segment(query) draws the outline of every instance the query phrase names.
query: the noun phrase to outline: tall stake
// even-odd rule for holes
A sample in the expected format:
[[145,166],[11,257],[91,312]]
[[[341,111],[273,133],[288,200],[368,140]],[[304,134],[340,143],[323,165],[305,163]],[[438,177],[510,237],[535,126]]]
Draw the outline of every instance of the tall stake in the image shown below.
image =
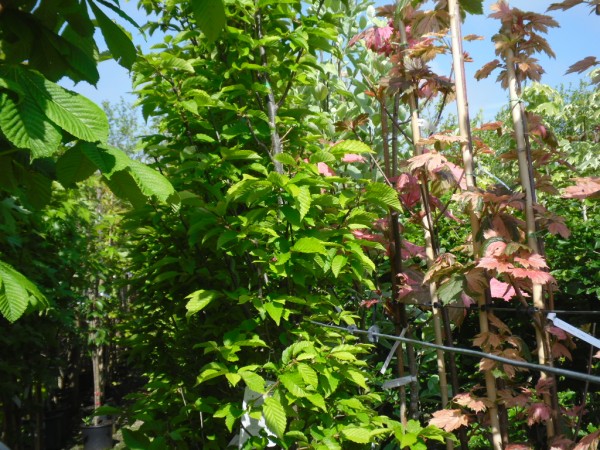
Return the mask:
[[[464,55],[462,45],[462,37],[460,17],[460,11],[458,0],[448,0],[452,46],[452,51],[455,80],[456,100],[460,135],[462,139],[461,148],[467,189],[474,192],[476,188],[474,173],[472,142],[464,66]],[[485,377],[486,389],[489,402],[489,411],[492,434],[492,443],[494,450],[501,450],[503,446],[497,403],[496,381],[494,375],[489,371],[485,371]],[[476,239],[480,228],[479,221],[474,211],[472,209],[469,213],[470,218],[474,259],[479,253],[479,244]],[[480,308],[479,319],[481,332],[486,334],[489,330],[488,314],[484,308]],[[480,306],[486,305],[484,296],[479,296],[478,301]]]
[[[429,205],[429,196],[426,177],[421,177],[420,181],[421,185],[421,199],[425,214],[423,219],[425,247],[428,267],[432,265],[436,257],[437,250],[435,246],[434,239],[433,219]],[[415,155],[422,155],[422,147],[418,143],[421,137],[419,126],[419,115],[415,90],[408,95],[411,115],[411,124],[414,152]],[[437,349],[437,363],[440,382],[440,389],[442,405],[444,408],[448,403],[448,389],[446,368],[443,351]],[[433,321],[435,336],[435,343],[439,345],[444,345],[443,335],[441,310],[438,308],[433,308]],[[438,291],[436,282],[431,282],[429,285],[431,301],[434,305],[439,303]],[[398,27],[403,47],[407,47],[408,41],[404,24],[401,20],[398,20]],[[447,439],[446,444],[448,450],[453,449],[453,442]]]
[[[525,195],[525,206],[526,232],[528,245],[534,253],[539,253],[539,247],[536,232],[534,209],[534,185],[530,175],[530,163],[527,152],[527,140],[518,88],[518,81],[515,66],[513,49],[508,48],[505,53],[510,103],[517,150],[520,180],[522,189]],[[536,337],[538,360],[540,364],[544,365],[548,364],[548,345],[544,330],[544,318],[538,312],[534,317],[535,333]],[[534,307],[542,311],[546,307],[541,284],[533,282],[532,298]],[[550,440],[555,434],[554,420],[547,420],[547,435]],[[547,393],[544,397],[545,402],[551,406],[552,402],[550,397]],[[548,375],[542,372],[540,378],[548,378]]]

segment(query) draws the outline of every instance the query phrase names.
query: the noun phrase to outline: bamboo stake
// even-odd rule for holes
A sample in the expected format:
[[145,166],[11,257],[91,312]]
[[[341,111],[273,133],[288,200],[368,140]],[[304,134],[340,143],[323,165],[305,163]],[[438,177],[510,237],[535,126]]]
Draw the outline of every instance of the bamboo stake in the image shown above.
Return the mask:
[[[460,11],[458,0],[449,0],[448,4],[450,19],[453,63],[455,75],[456,100],[460,135],[462,139],[461,147],[467,190],[475,191],[476,187],[474,173],[472,142],[464,66],[464,55],[462,45],[462,38],[460,18]],[[484,374],[487,396],[490,403],[489,412],[492,434],[492,443],[494,450],[501,450],[503,446],[501,428],[498,413],[496,383],[493,373],[488,371]],[[473,251],[474,259],[479,255],[479,247],[476,237],[479,231],[480,225],[475,212],[471,210],[469,214],[471,227]],[[483,308],[479,308],[479,315],[480,331],[486,334],[489,330],[488,312]],[[485,306],[485,299],[482,295],[477,300],[480,306]]]
[[[434,262],[436,255],[436,249],[434,243],[434,238],[433,221],[431,215],[431,211],[428,205],[428,200],[427,180],[422,176],[421,183],[421,198],[425,214],[423,219],[427,266],[430,267]],[[411,115],[411,126],[413,141],[414,155],[422,155],[422,148],[418,143],[420,139],[419,116],[415,91],[413,90],[408,96]],[[441,350],[436,350],[438,371],[440,382],[440,388],[442,407],[446,407],[448,403],[448,388],[444,354]],[[443,345],[443,336],[441,311],[437,307],[433,311],[433,321],[435,336],[435,343],[438,345]],[[400,32],[401,43],[405,49],[408,44],[408,41],[405,27],[403,21],[398,20],[398,28]],[[431,282],[429,286],[432,305],[439,302],[437,283]],[[446,439],[446,445],[448,450],[453,449],[453,442]]]
[[[526,232],[528,245],[534,253],[539,253],[539,247],[537,237],[534,210],[533,181],[530,176],[530,163],[527,156],[527,149],[526,134],[517,85],[518,81],[515,67],[513,50],[509,48],[505,53],[510,103],[517,149],[520,180],[522,188],[525,194],[525,206]],[[538,313],[533,317],[538,326],[535,326],[538,360],[541,365],[548,365],[548,346],[544,331],[544,318]],[[532,294],[533,305],[540,310],[546,309],[543,293],[543,285],[534,282]],[[547,420],[547,436],[549,440],[555,435],[553,420]],[[550,396],[546,393],[544,399],[547,404],[552,405]],[[548,378],[547,374],[541,373],[541,379]]]

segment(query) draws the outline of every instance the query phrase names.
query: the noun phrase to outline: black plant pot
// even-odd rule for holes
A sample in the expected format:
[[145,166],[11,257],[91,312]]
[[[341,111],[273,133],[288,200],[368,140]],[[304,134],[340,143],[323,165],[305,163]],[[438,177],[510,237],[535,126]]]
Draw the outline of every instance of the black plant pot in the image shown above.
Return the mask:
[[97,425],[82,426],[82,431],[84,450],[105,450],[113,448],[112,427],[112,422],[103,422]]

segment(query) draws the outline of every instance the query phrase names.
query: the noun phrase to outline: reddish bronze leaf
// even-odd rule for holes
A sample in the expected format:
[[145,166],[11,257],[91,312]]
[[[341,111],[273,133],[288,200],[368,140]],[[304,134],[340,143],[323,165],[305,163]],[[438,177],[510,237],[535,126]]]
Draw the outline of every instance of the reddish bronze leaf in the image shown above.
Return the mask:
[[575,63],[569,67],[565,74],[575,73],[581,73],[585,71],[590,68],[600,64],[600,60],[599,60],[594,56],[589,56]]
[[574,198],[578,199],[593,198],[600,197],[600,177],[583,177],[581,178],[573,178],[576,182],[575,186],[570,186],[564,189],[562,197],[565,198]]
[[600,430],[598,430],[581,439],[579,443],[572,450],[595,450],[600,442]]
[[530,405],[527,411],[527,415],[528,417],[527,421],[529,426],[532,426],[533,424],[548,420],[551,416],[551,410],[549,406],[544,403],[538,402]]
[[451,410],[443,410],[434,412],[429,424],[440,428],[448,432],[451,432],[459,428],[464,425],[465,426],[469,424],[469,419],[467,415],[462,413],[460,409],[453,409]]

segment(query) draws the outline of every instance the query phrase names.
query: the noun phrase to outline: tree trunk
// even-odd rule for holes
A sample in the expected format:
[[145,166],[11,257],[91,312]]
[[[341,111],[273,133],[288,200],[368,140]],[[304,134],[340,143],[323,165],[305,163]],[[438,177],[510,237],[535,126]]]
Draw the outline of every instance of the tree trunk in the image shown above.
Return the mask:
[[[450,18],[453,64],[455,75],[455,87],[460,136],[463,140],[461,146],[466,185],[469,191],[475,191],[476,187],[474,173],[472,143],[464,67],[464,56],[462,46],[462,38],[460,16],[460,11],[458,0],[448,0]],[[492,436],[492,445],[494,450],[499,450],[503,449],[503,443],[497,405],[496,381],[492,373],[488,371],[485,375],[486,392],[490,405],[489,412]],[[476,237],[480,229],[479,221],[474,211],[469,212],[471,228],[473,251],[473,257],[477,258],[479,247]],[[481,333],[487,333],[489,329],[488,312],[480,308],[479,316],[480,328]],[[480,295],[478,299],[479,306],[485,306],[485,297]]]

